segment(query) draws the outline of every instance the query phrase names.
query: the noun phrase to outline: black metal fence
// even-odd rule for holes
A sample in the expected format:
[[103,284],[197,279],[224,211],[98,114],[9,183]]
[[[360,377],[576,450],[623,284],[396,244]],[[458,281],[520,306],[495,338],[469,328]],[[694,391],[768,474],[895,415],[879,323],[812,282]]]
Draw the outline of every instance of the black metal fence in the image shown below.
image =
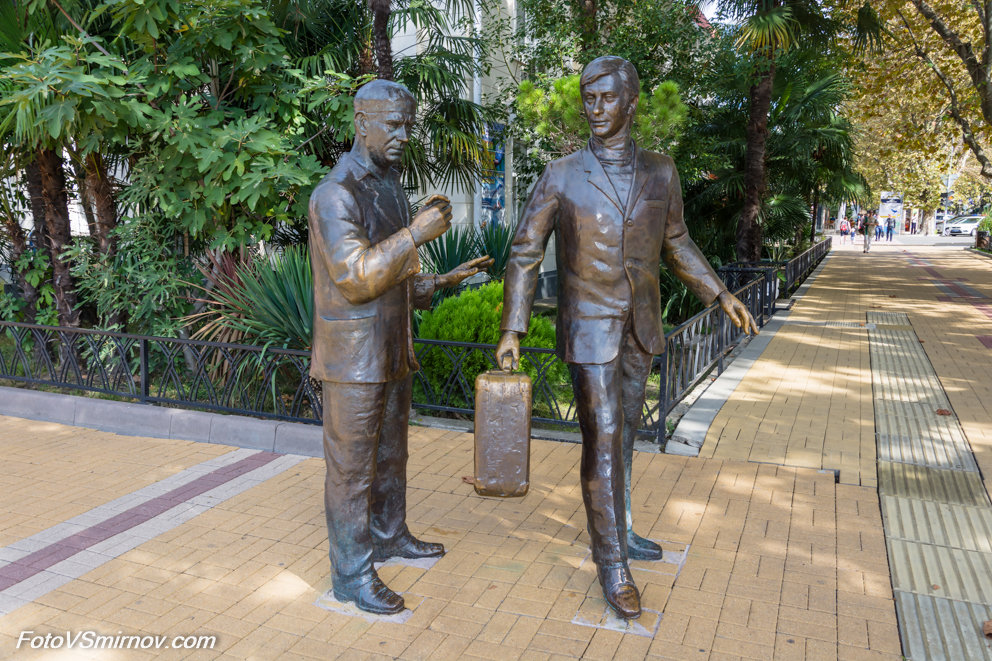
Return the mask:
[[[85,391],[142,402],[239,414],[313,424],[321,422],[320,386],[309,378],[310,352],[9,322],[0,322],[0,380]],[[715,368],[722,373],[725,356],[740,341],[742,332],[732,325],[716,303],[667,334],[667,354],[656,358],[648,386],[640,432],[665,437],[664,418],[704,374]],[[423,368],[414,376],[414,406],[422,411],[470,417],[474,409],[474,380],[477,373],[497,367],[494,345],[415,339],[415,350]],[[533,420],[539,425],[578,428],[568,370],[551,349],[521,348],[521,368],[530,374],[534,389]],[[732,289],[762,326],[773,312],[779,278],[764,271],[755,277]],[[797,279],[805,276],[829,248],[829,239],[800,256],[795,266],[785,269]]]
[[788,296],[792,294],[826,255],[830,250],[832,243],[832,237],[827,237],[799,255],[785,263],[785,281],[783,287],[783,295]]
[[250,415],[286,421],[318,422],[320,418],[320,396],[308,375],[310,352],[192,340],[143,336],[92,330],[8,322],[0,322],[0,379],[86,391],[151,403]]
[[717,272],[731,290],[759,276],[765,278],[769,307],[768,314],[774,313],[776,298],[790,296],[807,277],[829,251],[832,244],[832,238],[828,237],[790,260],[779,262],[770,261],[756,262],[735,262],[719,268]]
[[[80,390],[150,403],[250,415],[272,419],[318,424],[321,419],[319,386],[308,377],[310,352],[281,349],[8,322],[0,322],[0,379],[32,384]],[[659,409],[667,414],[701,376],[716,364],[721,370],[724,356],[740,338],[740,330],[731,325],[716,304],[667,334],[667,354],[656,357],[640,431],[647,433],[659,433]],[[474,408],[474,379],[478,373],[496,367],[495,345],[416,339],[414,348],[423,367],[414,377],[414,406],[425,411],[471,416]],[[574,400],[567,369],[552,350],[522,347],[521,368],[531,375],[534,388],[534,420],[537,424],[577,428]],[[762,279],[757,279],[735,292],[763,325],[768,304]]]

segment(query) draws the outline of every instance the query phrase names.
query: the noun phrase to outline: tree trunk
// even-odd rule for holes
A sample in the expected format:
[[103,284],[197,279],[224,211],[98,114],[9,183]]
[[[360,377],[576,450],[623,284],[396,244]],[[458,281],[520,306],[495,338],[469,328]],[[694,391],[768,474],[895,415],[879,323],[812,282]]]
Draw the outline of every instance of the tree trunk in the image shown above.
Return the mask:
[[49,243],[47,237],[48,235],[45,222],[45,208],[41,172],[37,161],[32,161],[25,168],[25,181],[29,196],[34,226],[34,248],[47,258],[49,253],[48,248]]
[[83,210],[85,218],[90,235],[96,237],[98,230],[96,223],[96,217],[93,208],[93,202],[87,184],[85,167],[75,159],[71,159],[73,172],[76,181],[80,205]]
[[756,84],[751,87],[749,94],[749,117],[746,129],[746,140],[744,188],[744,203],[738,223],[736,237],[736,256],[739,261],[761,261],[762,232],[758,219],[766,187],[765,174],[765,150],[768,131],[767,127],[775,68],[774,62],[767,61],[767,70],[761,73],[761,77]]
[[595,45],[598,36],[597,25],[597,12],[598,8],[596,0],[579,0],[579,4],[582,16],[580,42],[581,48],[584,53],[589,50]]
[[388,32],[388,25],[391,12],[390,0],[369,0],[370,6],[373,12],[373,31],[375,47],[378,64],[378,78],[392,81],[394,77],[391,43]]
[[819,200],[820,194],[819,187],[814,192],[813,211],[810,235],[810,242],[811,244],[815,242],[816,229],[818,218],[820,214]]
[[99,153],[91,153],[85,159],[85,183],[95,214],[95,227],[96,231],[94,235],[99,253],[112,258],[116,251],[116,238],[111,234],[117,225],[118,217],[115,197],[108,175],[105,162]]
[[[100,153],[95,152],[86,156],[84,163],[86,188],[95,213],[95,233],[93,233],[97,248],[104,262],[109,265],[114,261],[117,248],[117,240],[113,232],[118,224],[118,212],[115,196],[108,173],[105,161]],[[108,326],[123,331],[128,319],[127,309],[117,309],[104,320]]]
[[79,326],[79,312],[76,308],[77,300],[74,284],[68,265],[62,254],[71,241],[70,222],[63,157],[57,152],[49,149],[39,149],[37,156],[37,163],[40,171],[42,186],[42,197],[44,204],[44,214],[53,272],[53,283],[55,299],[60,325],[74,327]]
[[2,226],[6,231],[11,247],[11,270],[22,297],[25,302],[24,317],[29,323],[34,323],[36,314],[36,305],[38,298],[38,290],[27,281],[16,265],[22,255],[30,249],[27,243],[27,239],[18,219],[14,215],[4,213],[2,220]]

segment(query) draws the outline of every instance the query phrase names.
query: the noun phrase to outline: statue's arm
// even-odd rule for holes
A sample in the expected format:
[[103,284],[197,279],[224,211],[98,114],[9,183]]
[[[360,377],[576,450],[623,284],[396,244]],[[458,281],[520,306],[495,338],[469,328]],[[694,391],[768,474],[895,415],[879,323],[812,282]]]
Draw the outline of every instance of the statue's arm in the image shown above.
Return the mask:
[[727,289],[689,235],[683,216],[683,201],[680,180],[673,163],[671,163],[672,173],[670,182],[669,201],[662,253],[662,259],[671,271],[707,306],[714,302],[720,294]]
[[536,183],[529,198],[518,226],[511,248],[504,283],[504,293],[501,332],[512,331],[519,334],[527,334],[540,265],[543,259],[548,240],[553,230],[558,210],[556,173],[550,164]]
[[353,195],[342,186],[328,188],[312,198],[310,204],[310,221],[314,226],[320,246],[317,252],[326,263],[326,267],[337,287],[349,302],[357,305],[373,300],[409,277],[419,272],[419,261],[414,238],[409,229],[403,228],[379,243],[372,244],[366,231],[360,222],[360,209]]
[[417,274],[412,280],[413,285],[411,289],[411,307],[415,309],[420,309],[425,310],[430,309],[432,298],[437,286],[437,275],[430,273],[426,274]]

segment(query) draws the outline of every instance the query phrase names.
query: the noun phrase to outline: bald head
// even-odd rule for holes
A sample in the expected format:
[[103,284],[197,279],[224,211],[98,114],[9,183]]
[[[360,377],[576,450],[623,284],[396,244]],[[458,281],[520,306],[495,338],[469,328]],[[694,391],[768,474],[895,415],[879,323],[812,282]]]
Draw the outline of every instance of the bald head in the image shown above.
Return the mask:
[[361,159],[383,170],[401,165],[404,148],[412,134],[416,113],[416,101],[404,86],[391,81],[374,80],[361,87],[356,94],[354,103],[355,141],[353,149]]
[[416,101],[412,95],[405,86],[391,81],[377,79],[369,82],[361,87],[356,94],[354,102],[355,113],[396,112],[406,112],[412,114],[416,112]]

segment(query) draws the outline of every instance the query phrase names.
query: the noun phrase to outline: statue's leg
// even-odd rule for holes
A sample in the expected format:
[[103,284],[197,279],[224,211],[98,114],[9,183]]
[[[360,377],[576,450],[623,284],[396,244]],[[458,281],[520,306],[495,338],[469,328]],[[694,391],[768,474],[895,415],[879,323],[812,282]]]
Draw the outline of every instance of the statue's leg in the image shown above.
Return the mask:
[[607,602],[623,617],[632,618],[640,615],[640,597],[627,563],[623,490],[621,385],[619,359],[605,365],[570,365],[578,417],[583,439],[580,476],[593,557]]
[[623,458],[625,501],[625,525],[628,554],[629,559],[646,560],[659,560],[664,556],[660,546],[634,532],[631,508],[631,478],[634,440],[641,421],[644,403],[646,383],[650,370],[653,356],[641,350],[630,333],[622,351],[623,381]]
[[385,409],[376,458],[376,474],[372,484],[371,497],[371,531],[374,549],[373,561],[383,561],[391,557],[416,558],[443,556],[444,550],[442,544],[425,542],[412,537],[406,523],[406,500],[409,418],[412,396],[412,377],[387,383]]
[[376,613],[396,613],[404,608],[403,599],[385,586],[377,576],[372,563],[373,546],[370,530],[370,499],[376,464],[375,460],[385,401],[386,384],[345,384],[325,382],[323,388],[324,452],[326,465],[325,486],[325,511],[328,533],[334,596],[341,601],[352,601],[361,609]]

